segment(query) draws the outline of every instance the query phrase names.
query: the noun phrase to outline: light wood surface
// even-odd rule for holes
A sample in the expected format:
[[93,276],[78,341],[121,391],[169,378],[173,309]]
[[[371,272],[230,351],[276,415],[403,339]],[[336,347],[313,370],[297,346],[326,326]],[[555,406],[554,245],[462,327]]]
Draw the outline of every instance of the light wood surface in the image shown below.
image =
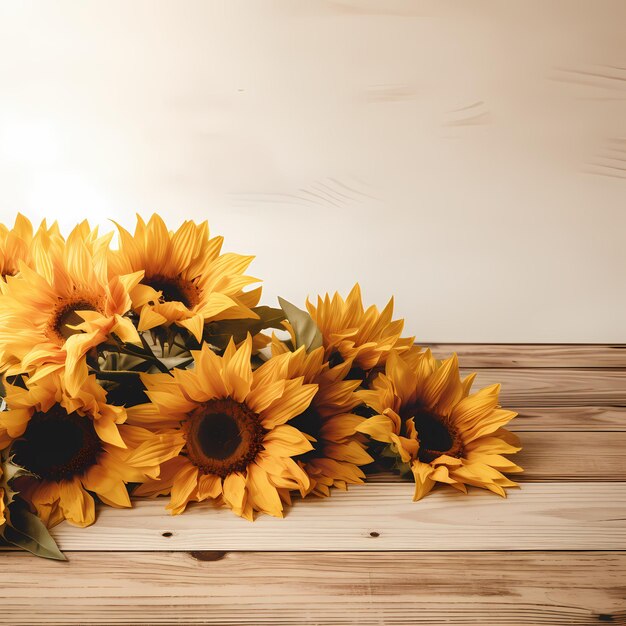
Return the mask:
[[510,424],[510,430],[519,432],[530,431],[580,431],[584,432],[615,431],[626,431],[626,406],[606,406],[602,407],[586,406],[549,407],[545,406],[531,407],[513,407],[509,405],[509,408],[513,408],[518,412],[518,416]]
[[54,534],[63,550],[93,550],[104,547],[113,550],[355,550],[469,550],[626,549],[626,483],[527,483],[521,490],[510,490],[507,500],[481,490],[473,490],[466,496],[452,490],[438,490],[417,504],[412,501],[413,486],[409,483],[378,483],[352,487],[348,492],[337,491],[329,498],[295,503],[284,520],[279,521],[263,515],[252,524],[223,509],[216,509],[210,504],[203,503],[189,507],[184,516],[169,516],[164,509],[167,499],[136,501],[133,512],[103,507],[97,524],[87,529],[80,529],[64,524],[55,529]]
[[526,471],[518,476],[519,481],[543,481],[547,480],[574,481],[626,481],[626,433],[620,432],[554,432],[527,432],[519,435],[523,438],[523,449],[517,456],[517,461]]
[[412,486],[387,473],[371,477],[371,484],[354,487],[323,500],[297,500],[283,521],[261,516],[253,525],[209,504],[193,505],[186,514],[171,518],[164,509],[166,499],[136,501],[132,512],[102,507],[96,526],[81,530],[62,523],[53,532],[70,563],[45,562],[14,551],[0,552],[0,568],[5,572],[0,624],[14,625],[37,624],[325,624],[442,624],[504,626],[626,624],[626,369],[623,346],[435,345],[438,357],[457,350],[464,370],[479,369],[478,384],[503,383],[502,404],[521,413],[510,425],[520,435],[524,448],[516,460],[527,470],[517,477],[522,488],[510,491],[507,500],[472,488],[468,497],[440,488],[420,502],[412,502]]
[[[516,457],[516,461],[525,471],[515,476],[514,480],[521,483],[531,482],[562,481],[584,482],[593,481],[626,481],[626,432],[596,432],[519,432],[522,441],[523,449]],[[390,472],[372,474],[368,480],[378,482],[400,482],[404,479]]]
[[[487,368],[474,370],[478,372],[475,383],[477,388],[495,383],[502,383],[501,401],[503,405],[512,406],[578,406],[582,405],[605,406],[626,406],[626,368],[597,369],[583,368],[520,368],[510,369]],[[466,374],[473,370],[465,368],[461,371]]]
[[[455,552],[380,552],[364,555],[354,552],[304,554],[300,552],[128,553],[87,552],[70,554],[71,564],[33,563],[26,555],[15,553],[3,560],[12,575],[4,577],[2,612],[11,616],[13,625],[52,624],[193,624],[299,625],[309,623],[329,625],[432,624],[445,623],[462,624],[535,625],[625,623],[624,598],[626,594],[626,552]],[[40,583],[33,589],[34,577]]]
[[546,368],[590,368],[607,367],[622,368],[626,367],[626,344],[518,344],[424,343],[417,342],[424,348],[429,347],[437,358],[444,358],[454,351],[458,354],[460,362],[467,368],[516,368],[523,367]]

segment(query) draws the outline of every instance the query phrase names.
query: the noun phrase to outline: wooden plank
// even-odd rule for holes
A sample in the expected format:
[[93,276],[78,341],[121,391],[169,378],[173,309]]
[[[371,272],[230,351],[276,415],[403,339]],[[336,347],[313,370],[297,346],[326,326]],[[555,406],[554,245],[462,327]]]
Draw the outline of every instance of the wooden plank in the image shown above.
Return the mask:
[[516,553],[506,552],[414,553],[406,552],[350,553],[246,552],[214,553],[85,553],[69,553],[70,564],[36,560],[22,553],[0,554],[0,565],[4,573],[1,621],[14,626],[32,624],[252,624],[495,624],[502,626],[613,623],[626,623],[626,552],[544,552]]
[[517,455],[513,455],[514,460],[525,469],[523,474],[512,476],[514,480],[522,482],[541,481],[626,481],[626,433],[618,432],[605,433],[601,432],[527,432],[520,433],[523,449]]
[[469,550],[626,549],[626,483],[528,483],[520,490],[510,490],[508,500],[475,488],[466,496],[450,489],[439,489],[418,503],[412,501],[413,488],[410,483],[395,484],[370,484],[353,487],[347,492],[335,491],[331,498],[296,501],[283,521],[262,515],[253,523],[240,519],[228,510],[205,503],[189,507],[183,515],[170,517],[164,509],[167,499],[137,500],[132,511],[102,507],[96,524],[84,530],[62,523],[52,531],[63,550],[355,550]]
[[626,431],[626,407],[609,406],[603,407],[583,406],[561,407],[522,407],[508,406],[507,408],[517,411],[519,415],[507,426],[510,430],[518,432],[533,431]]
[[[600,481],[611,481],[622,482],[626,481],[626,433],[580,432],[526,432],[521,435],[523,450],[510,458],[524,468],[523,474],[510,475],[513,480],[525,483],[530,482],[571,481],[579,482]],[[369,482],[404,482],[396,473],[385,472],[369,475]]]
[[570,368],[574,367],[591,368],[626,368],[626,344],[477,344],[455,343],[429,343],[420,345],[430,348],[438,358],[445,358],[454,352],[458,354],[461,365],[466,368],[515,368],[522,367],[545,368]]
[[[501,402],[504,406],[544,407],[549,406],[626,406],[626,370],[598,369],[544,369],[530,368],[508,369],[489,368],[479,370],[474,385],[474,390],[494,383],[502,383]],[[468,374],[470,370],[464,370],[462,374]]]

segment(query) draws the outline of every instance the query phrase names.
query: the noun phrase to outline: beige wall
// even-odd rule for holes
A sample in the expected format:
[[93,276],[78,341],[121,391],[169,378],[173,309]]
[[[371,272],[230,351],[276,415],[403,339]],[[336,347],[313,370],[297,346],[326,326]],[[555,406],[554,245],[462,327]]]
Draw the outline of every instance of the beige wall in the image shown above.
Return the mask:
[[0,2],[0,219],[7,222],[18,208],[37,218],[56,217],[67,227],[84,216],[104,225],[108,216],[131,225],[134,211],[160,210],[174,225],[184,217],[209,218],[214,231],[226,235],[228,249],[258,254],[253,273],[266,279],[266,302],[281,294],[296,302],[321,290],[346,290],[359,279],[368,300],[382,303],[393,293],[410,330],[424,340],[626,342],[626,1],[556,1],[264,0],[209,2],[12,2]]

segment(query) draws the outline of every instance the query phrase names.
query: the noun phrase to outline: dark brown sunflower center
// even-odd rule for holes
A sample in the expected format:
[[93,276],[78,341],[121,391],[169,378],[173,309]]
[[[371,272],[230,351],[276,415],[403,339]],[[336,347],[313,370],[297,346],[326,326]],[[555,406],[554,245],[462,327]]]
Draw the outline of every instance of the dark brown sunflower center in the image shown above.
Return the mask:
[[263,448],[262,444],[265,431],[260,422],[259,416],[242,403],[227,398],[218,400],[212,400],[203,404],[194,412],[189,423],[187,435],[187,452],[191,461],[205,474],[216,474],[223,478],[234,472],[243,472]]
[[317,457],[322,447],[322,438],[321,431],[323,424],[322,418],[314,406],[309,406],[304,412],[289,421],[289,425],[310,436],[316,439],[316,442],[310,442],[314,449],[296,457],[300,460],[304,462]]
[[378,374],[384,371],[384,368],[379,366],[366,370],[362,368],[354,366],[356,367],[351,368],[346,377],[346,380],[361,380],[363,383],[363,387],[370,388],[370,384]]
[[55,405],[47,413],[37,412],[33,414],[22,437],[15,441],[12,448],[16,463],[45,480],[56,481],[66,480],[81,474],[96,463],[103,449],[90,418],[73,413],[69,414],[60,405]]
[[182,279],[181,277],[169,277],[162,275],[154,275],[146,278],[143,282],[157,291],[162,292],[162,298],[164,302],[180,302],[188,308],[195,306],[200,300],[198,285],[191,281]]
[[343,357],[339,351],[335,349],[331,352],[328,362],[329,360],[329,367],[332,368],[343,363],[345,361]]
[[223,460],[229,458],[235,452],[242,442],[242,437],[239,430],[239,424],[231,415],[225,414],[211,414],[203,417],[199,424],[197,431],[197,436],[198,442],[204,454],[212,459]]
[[98,311],[99,307],[96,304],[85,299],[79,299],[71,302],[63,303],[58,307],[52,318],[50,325],[50,329],[55,336],[63,342],[71,336],[81,332],[69,327],[83,323],[85,321],[76,311]]
[[428,411],[422,407],[417,406],[408,409],[403,412],[407,419],[413,417],[419,443],[418,457],[420,461],[427,463],[432,461],[443,454],[454,456],[461,456],[461,444],[454,428],[449,424],[447,419]]

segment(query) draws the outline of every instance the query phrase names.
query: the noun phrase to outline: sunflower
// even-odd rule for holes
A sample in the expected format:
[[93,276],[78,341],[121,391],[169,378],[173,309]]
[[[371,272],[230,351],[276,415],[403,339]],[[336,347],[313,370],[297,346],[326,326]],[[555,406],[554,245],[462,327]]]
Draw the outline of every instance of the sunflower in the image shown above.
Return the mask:
[[433,358],[430,350],[403,358],[395,353],[390,354],[384,374],[379,374],[373,382],[371,389],[357,392],[365,403],[378,413],[358,426],[357,430],[389,445],[383,454],[396,459],[396,466],[402,474],[412,474],[416,484],[414,499],[419,500],[430,491],[436,482],[446,483],[465,493],[467,484],[482,487],[505,497],[504,487],[518,486],[500,472],[519,472],[523,470],[503,456],[520,450],[518,438],[503,428],[517,413],[501,409],[498,404],[500,385],[492,385],[470,395],[470,390],[475,373],[461,382],[456,354],[442,362]]
[[185,221],[176,232],[169,232],[163,220],[156,214],[146,223],[138,216],[134,236],[117,224],[119,235],[119,250],[111,252],[110,269],[113,275],[145,271],[144,279],[131,293],[134,310],[139,314],[138,330],[143,331],[161,327],[179,326],[188,329],[200,343],[205,322],[226,319],[259,318],[250,308],[258,305],[261,289],[243,292],[243,288],[259,280],[242,274],[254,258],[232,253],[220,254],[223,237],[209,238],[208,223],[196,224],[192,221]]
[[306,474],[292,457],[308,452],[312,447],[306,436],[287,422],[306,410],[317,390],[317,385],[305,383],[302,377],[290,379],[288,372],[291,353],[274,357],[252,372],[251,366],[252,341],[250,335],[237,349],[232,340],[220,358],[205,343],[199,351],[194,351],[195,370],[174,370],[171,374],[149,374],[142,377],[152,404],[128,408],[129,422],[148,426],[157,431],[174,429],[183,434],[186,444],[182,454],[162,464],[160,480],[148,481],[136,489],[135,495],[151,496],[172,493],[167,509],[173,514],[182,513],[189,502],[213,499],[225,504],[240,516],[252,521],[255,510],[279,517],[283,516],[283,501],[289,502],[289,489],[297,489],[303,494],[310,488],[310,482]]
[[384,365],[392,350],[401,353],[409,350],[414,342],[414,338],[401,338],[404,320],[392,320],[393,310],[393,297],[381,312],[373,305],[365,310],[362,301],[360,286],[356,284],[345,300],[336,292],[331,299],[327,293],[323,299],[318,295],[317,306],[308,301],[306,305],[309,313],[322,334],[326,358],[332,364],[352,359],[355,378],[366,378],[371,371]]
[[[355,430],[365,419],[352,411],[361,401],[354,391],[361,385],[361,380],[346,380],[352,364],[349,360],[333,368],[324,359],[324,349],[321,347],[308,354],[301,350],[293,354],[289,362],[288,375],[292,378],[302,377],[305,383],[318,385],[318,389],[309,407],[290,421],[290,425],[304,433],[313,445],[313,450],[299,456],[297,460],[309,477],[311,483],[308,492],[320,496],[329,496],[331,486],[346,489],[347,484],[361,484],[366,476],[359,467],[374,461],[366,451],[365,438]],[[288,347],[274,336],[272,343],[272,353],[275,357],[289,352]]]
[[26,479],[20,486],[20,496],[33,505],[40,517],[49,527],[64,519],[77,526],[88,526],[95,521],[94,493],[106,504],[116,507],[131,507],[126,483],[158,477],[160,464],[178,453],[183,444],[182,437],[176,433],[157,435],[144,428],[122,424],[115,427],[117,446],[102,438],[99,423],[112,413],[120,419],[125,420],[124,409],[107,405],[101,395],[94,405],[92,390],[85,394],[85,401],[67,396],[60,377],[52,375],[24,389],[7,384],[7,403],[10,410],[0,413],[0,428],[10,436],[12,461],[37,477]]
[[33,228],[31,222],[24,216],[18,213],[12,230],[0,223],[0,279],[10,276],[16,275],[19,271],[20,262],[30,264],[30,250],[29,248],[33,238]]
[[44,235],[54,240],[63,240],[56,222],[48,228],[45,220],[42,221],[36,234],[33,234],[33,226],[27,218],[18,212],[12,230],[0,223],[0,293],[7,276],[19,275],[21,264],[32,267],[34,260],[32,252],[32,247],[37,238]]
[[131,307],[130,291],[137,285],[143,276],[142,272],[108,278],[106,261],[108,238],[101,238],[84,223],[75,228],[66,241],[42,231],[33,241],[32,250],[34,269],[22,265],[18,276],[9,276],[0,299],[1,320],[0,327],[0,370],[9,375],[24,373],[33,374],[33,378],[44,377],[51,372],[65,369],[71,393],[76,393],[86,378],[87,370],[84,366],[84,357],[91,348],[100,344],[113,333],[123,341],[138,343],[139,337],[130,319],[124,316]]

